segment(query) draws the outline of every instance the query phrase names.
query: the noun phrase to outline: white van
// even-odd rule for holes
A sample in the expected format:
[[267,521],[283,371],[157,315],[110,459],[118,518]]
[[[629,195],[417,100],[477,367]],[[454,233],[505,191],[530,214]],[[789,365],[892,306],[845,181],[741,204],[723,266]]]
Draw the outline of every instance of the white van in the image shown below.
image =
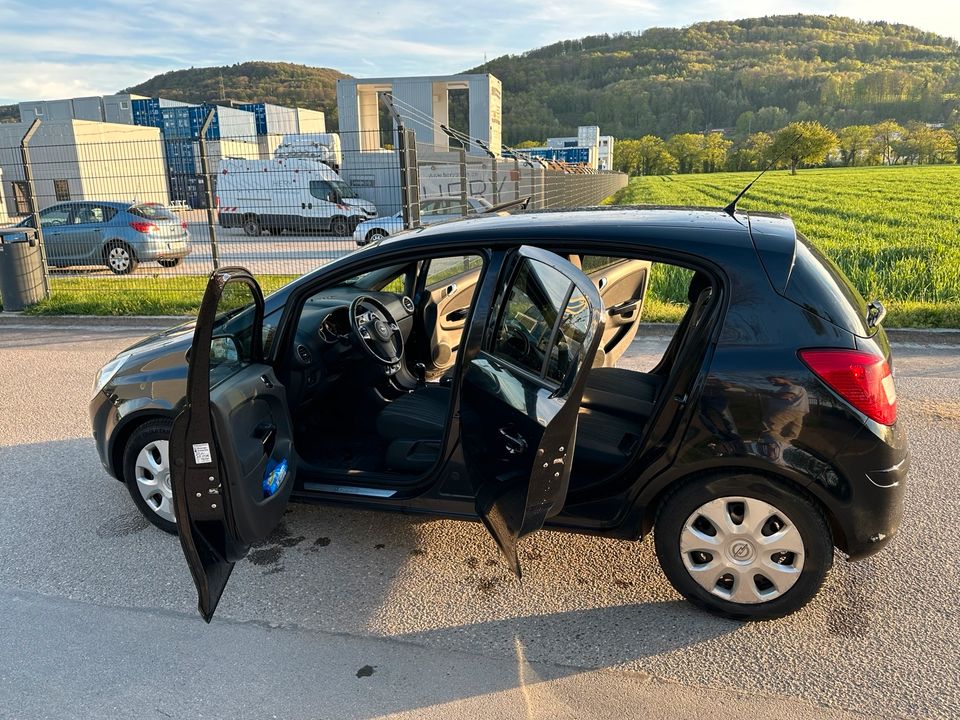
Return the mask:
[[338,236],[350,236],[357,224],[378,215],[375,204],[358,197],[350,185],[326,165],[316,160],[305,158],[258,160],[229,158],[221,161],[217,182],[217,204],[219,211],[219,223],[223,228],[242,227],[247,235],[258,236],[265,230],[277,235],[285,230],[296,232],[328,231]]

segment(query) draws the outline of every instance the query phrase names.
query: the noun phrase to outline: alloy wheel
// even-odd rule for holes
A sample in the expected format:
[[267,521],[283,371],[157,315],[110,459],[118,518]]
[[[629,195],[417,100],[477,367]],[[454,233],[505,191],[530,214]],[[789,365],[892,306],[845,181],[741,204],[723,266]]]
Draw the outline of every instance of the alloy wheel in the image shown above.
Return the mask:
[[799,530],[785,513],[769,503],[754,498],[729,496],[715,499],[700,506],[686,520],[680,532],[680,548],[683,564],[694,581],[711,594],[729,602],[744,604],[762,603],[781,596],[790,590],[800,577],[804,562],[804,543]]
[[138,490],[146,503],[158,516],[170,522],[176,522],[173,503],[169,459],[169,442],[164,439],[148,442],[140,451],[135,462],[135,478]]

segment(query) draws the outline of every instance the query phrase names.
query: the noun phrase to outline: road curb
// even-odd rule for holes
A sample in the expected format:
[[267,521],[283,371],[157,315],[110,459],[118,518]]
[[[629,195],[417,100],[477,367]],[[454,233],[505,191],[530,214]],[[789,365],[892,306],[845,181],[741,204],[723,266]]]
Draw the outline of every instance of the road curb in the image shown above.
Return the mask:
[[0,328],[13,325],[20,327],[54,328],[75,327],[81,328],[110,329],[141,328],[148,331],[165,329],[193,320],[191,316],[103,316],[81,315],[31,315],[20,312],[2,311],[0,315]]

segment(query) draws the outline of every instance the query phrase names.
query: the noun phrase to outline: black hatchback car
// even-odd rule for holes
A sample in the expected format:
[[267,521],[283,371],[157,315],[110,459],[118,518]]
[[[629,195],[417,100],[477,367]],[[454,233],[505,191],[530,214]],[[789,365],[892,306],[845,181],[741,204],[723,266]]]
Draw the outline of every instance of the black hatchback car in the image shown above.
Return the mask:
[[[686,208],[617,208],[486,217],[415,231],[354,252],[263,298],[254,278],[240,267],[213,273],[196,322],[140,342],[102,369],[91,408],[95,440],[106,470],[126,483],[137,506],[159,527],[177,531],[198,589],[200,612],[209,622],[235,563],[277,526],[290,500],[346,503],[482,521],[518,577],[517,541],[542,527],[637,540],[655,529],[656,552],[668,580],[690,601],[718,615],[744,619],[774,618],[795,611],[815,596],[832,564],[834,546],[855,560],[877,552],[893,537],[900,521],[909,455],[904,430],[897,423],[892,364],[879,302],[867,305],[841,272],[802,237],[787,217]],[[660,360],[643,371],[623,366],[624,353],[638,332],[652,271],[687,287],[689,306]]]

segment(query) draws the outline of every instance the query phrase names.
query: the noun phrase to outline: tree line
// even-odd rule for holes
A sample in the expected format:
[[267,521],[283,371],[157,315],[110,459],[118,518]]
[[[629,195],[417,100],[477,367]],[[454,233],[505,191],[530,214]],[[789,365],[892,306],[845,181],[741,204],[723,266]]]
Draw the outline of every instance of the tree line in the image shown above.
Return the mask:
[[503,83],[503,138],[510,145],[526,138],[573,135],[578,125],[599,125],[606,135],[635,138],[651,134],[664,137],[677,132],[697,132],[704,128],[736,128],[736,135],[775,131],[791,122],[813,120],[833,128],[877,123],[891,117],[903,125],[912,121],[947,122],[960,97],[960,51],[955,40],[903,25],[808,15],[795,15],[700,23],[684,28],[650,28],[643,32],[593,36],[559,43],[525,53],[496,58],[476,70],[495,74]]
[[617,139],[614,148],[613,169],[633,175],[660,175],[664,174],[759,170],[774,162],[774,167],[789,168],[794,174],[798,168],[828,165],[853,167],[875,165],[960,163],[960,118],[942,127],[915,122],[902,125],[891,119],[872,124],[849,125],[835,131],[816,121],[792,122],[773,132],[754,132],[739,140],[728,139],[722,132],[692,133],[677,133],[665,139],[651,133],[636,139]]

